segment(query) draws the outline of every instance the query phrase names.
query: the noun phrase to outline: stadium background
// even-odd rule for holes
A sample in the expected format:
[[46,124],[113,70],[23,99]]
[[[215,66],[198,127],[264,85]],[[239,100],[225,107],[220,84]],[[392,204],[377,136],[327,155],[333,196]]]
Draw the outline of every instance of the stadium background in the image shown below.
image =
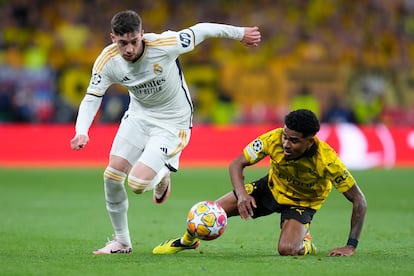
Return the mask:
[[[358,142],[361,155],[348,162],[356,167],[369,157],[378,160],[369,164],[375,166],[414,165],[414,78],[412,64],[414,52],[414,0],[365,0],[361,1],[325,0],[190,1],[168,0],[114,1],[38,1],[0,1],[0,130],[1,136],[0,165],[25,164],[55,164],[77,162],[82,159],[95,164],[105,161],[107,153],[101,148],[108,148],[116,125],[128,103],[128,96],[121,87],[114,86],[108,91],[93,129],[100,135],[93,136],[89,152],[72,157],[68,147],[78,106],[88,84],[92,63],[103,47],[109,43],[109,21],[117,10],[134,9],[142,16],[146,32],[161,32],[167,29],[178,30],[203,21],[225,23],[244,26],[258,25],[262,33],[262,43],[258,49],[246,49],[239,43],[227,40],[208,40],[193,52],[180,57],[190,86],[196,108],[194,136],[183,156],[183,162],[199,162],[211,151],[206,143],[214,137],[215,156],[204,162],[226,163],[233,153],[231,145],[239,148],[262,131],[281,124],[284,114],[290,109],[304,106],[315,111],[326,125],[324,135],[345,158],[349,147],[340,141],[351,138]],[[336,126],[338,122],[350,123],[357,128]],[[239,139],[229,140],[230,135]]]

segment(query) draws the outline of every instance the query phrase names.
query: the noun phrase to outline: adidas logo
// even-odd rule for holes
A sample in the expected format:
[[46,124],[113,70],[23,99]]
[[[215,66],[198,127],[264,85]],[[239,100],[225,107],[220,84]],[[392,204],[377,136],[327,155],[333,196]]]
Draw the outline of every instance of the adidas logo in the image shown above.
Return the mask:
[[121,80],[124,82],[131,80],[126,76]]
[[160,150],[164,152],[166,155],[167,153],[167,148],[165,147],[161,147]]

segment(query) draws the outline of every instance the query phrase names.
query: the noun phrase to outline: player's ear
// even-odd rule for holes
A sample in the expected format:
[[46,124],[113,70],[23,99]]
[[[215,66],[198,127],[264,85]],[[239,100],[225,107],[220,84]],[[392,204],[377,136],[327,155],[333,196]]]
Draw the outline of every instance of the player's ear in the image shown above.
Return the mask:
[[110,37],[113,43],[115,43],[116,42],[115,37],[116,36],[112,33],[110,33]]
[[309,148],[314,144],[315,140],[314,141],[314,136],[312,136],[308,138],[309,146]]

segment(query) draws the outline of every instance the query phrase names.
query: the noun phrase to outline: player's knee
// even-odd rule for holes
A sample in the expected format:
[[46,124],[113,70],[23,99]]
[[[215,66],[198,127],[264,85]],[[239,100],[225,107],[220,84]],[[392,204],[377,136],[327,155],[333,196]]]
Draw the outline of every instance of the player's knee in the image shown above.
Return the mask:
[[278,247],[278,251],[281,256],[294,256],[299,255],[299,251],[298,246],[295,245],[291,243],[279,243]]
[[128,178],[128,185],[134,193],[139,194],[143,193],[146,188],[151,184],[151,180],[146,180],[140,179],[131,175]]

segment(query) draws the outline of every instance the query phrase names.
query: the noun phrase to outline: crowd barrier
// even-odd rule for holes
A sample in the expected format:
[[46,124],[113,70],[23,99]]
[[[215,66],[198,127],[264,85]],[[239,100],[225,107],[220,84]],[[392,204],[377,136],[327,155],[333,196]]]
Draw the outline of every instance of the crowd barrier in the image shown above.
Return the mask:
[[[117,130],[117,125],[93,125],[90,131],[90,142],[83,150],[77,151],[70,150],[70,140],[74,134],[74,125],[46,125],[0,124],[0,167],[15,167],[19,166],[42,167],[84,167],[105,166],[107,162],[112,140]],[[336,125],[322,125],[318,136],[329,143],[337,152],[346,165],[351,169],[385,168],[414,166],[414,127],[410,126],[387,127],[383,125],[359,126],[351,124],[338,124]],[[232,125],[228,126],[196,125],[193,129],[190,144],[183,150],[180,167],[201,166],[227,166],[232,159],[241,153],[245,145],[262,133],[280,126],[268,125]],[[269,162],[261,162],[265,167]]]

